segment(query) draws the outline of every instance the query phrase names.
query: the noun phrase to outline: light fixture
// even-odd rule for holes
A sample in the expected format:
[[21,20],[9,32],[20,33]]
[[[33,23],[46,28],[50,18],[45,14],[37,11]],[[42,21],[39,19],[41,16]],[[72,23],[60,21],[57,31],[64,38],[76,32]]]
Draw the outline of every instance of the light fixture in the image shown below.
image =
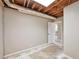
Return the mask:
[[35,2],[40,3],[40,4],[46,6],[44,7],[48,7],[51,3],[55,1],[56,0],[34,0]]

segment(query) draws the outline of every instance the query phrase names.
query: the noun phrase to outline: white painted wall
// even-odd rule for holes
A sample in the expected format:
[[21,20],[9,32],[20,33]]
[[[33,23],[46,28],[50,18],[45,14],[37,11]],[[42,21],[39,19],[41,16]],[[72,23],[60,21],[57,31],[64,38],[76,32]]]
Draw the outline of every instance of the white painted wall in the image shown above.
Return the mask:
[[66,53],[71,56],[74,58],[72,59],[79,59],[79,1],[69,6],[64,9],[64,47],[65,53]]
[[26,49],[30,47],[31,47],[42,44],[47,43],[48,29],[48,21],[53,21],[51,20],[46,19],[39,17],[33,16],[25,14],[23,14],[15,10],[7,8],[4,9],[5,13],[4,11],[5,14],[4,15],[5,20],[4,18],[5,22],[4,20],[5,25],[4,23],[5,27],[5,55],[11,53],[21,50]]
[[3,59],[3,45],[2,34],[2,12],[3,8],[0,3],[0,59]]

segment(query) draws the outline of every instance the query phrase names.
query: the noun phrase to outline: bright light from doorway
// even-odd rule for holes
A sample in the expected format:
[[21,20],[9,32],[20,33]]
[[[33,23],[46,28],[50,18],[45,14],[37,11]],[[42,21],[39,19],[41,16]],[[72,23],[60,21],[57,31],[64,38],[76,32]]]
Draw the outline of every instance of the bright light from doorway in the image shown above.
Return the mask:
[[37,2],[37,3],[41,3],[40,4],[45,6],[46,7],[47,7],[56,0],[33,0]]

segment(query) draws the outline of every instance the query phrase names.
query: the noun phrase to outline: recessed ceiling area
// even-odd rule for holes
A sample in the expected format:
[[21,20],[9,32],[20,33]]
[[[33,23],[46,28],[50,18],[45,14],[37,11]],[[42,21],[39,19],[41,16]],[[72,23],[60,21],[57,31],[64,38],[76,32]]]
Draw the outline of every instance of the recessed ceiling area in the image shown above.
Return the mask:
[[[34,10],[48,15],[55,17],[59,17],[63,16],[63,9],[64,7],[69,5],[77,1],[79,1],[79,0],[56,0],[53,2],[52,0],[52,3],[48,6],[44,6],[44,5],[33,0],[12,0],[10,1],[14,4],[16,4],[20,6]],[[47,0],[43,0],[45,1]]]
[[36,2],[46,7],[47,7],[56,0],[33,0]]

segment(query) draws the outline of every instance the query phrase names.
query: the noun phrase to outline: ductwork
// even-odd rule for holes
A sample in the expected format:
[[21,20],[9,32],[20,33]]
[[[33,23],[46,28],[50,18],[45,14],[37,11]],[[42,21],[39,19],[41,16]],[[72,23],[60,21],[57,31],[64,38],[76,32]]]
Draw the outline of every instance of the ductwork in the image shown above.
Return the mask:
[[18,5],[12,3],[8,0],[4,0],[5,3],[10,7],[16,9],[21,12],[32,15],[41,17],[49,19],[56,20],[56,18],[42,13],[31,10],[27,8],[22,7]]

